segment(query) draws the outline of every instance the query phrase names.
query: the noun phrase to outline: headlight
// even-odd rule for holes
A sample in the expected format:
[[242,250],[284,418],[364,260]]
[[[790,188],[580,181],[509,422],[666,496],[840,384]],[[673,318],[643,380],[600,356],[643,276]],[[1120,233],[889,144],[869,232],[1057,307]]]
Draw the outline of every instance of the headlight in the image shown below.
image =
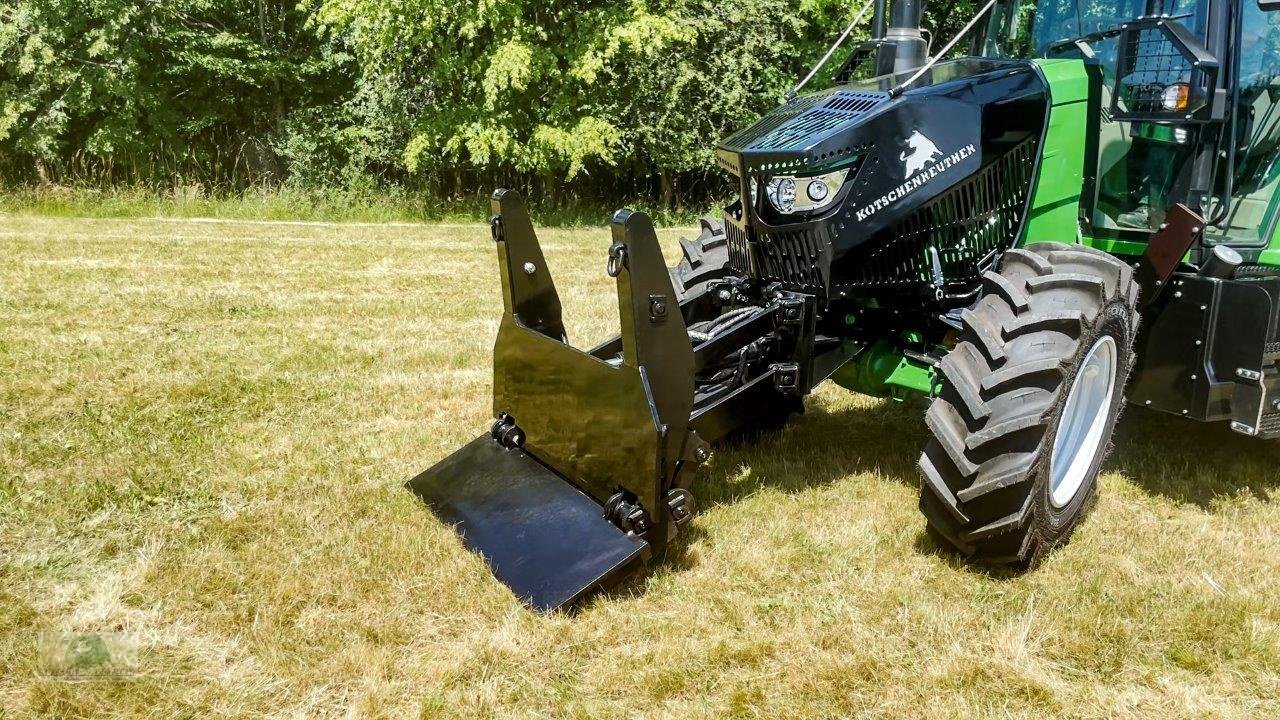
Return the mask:
[[[769,178],[765,186],[765,194],[773,208],[782,214],[788,214],[818,210],[826,207],[833,202],[848,173],[847,169],[810,177],[776,176]],[[757,181],[753,178],[750,182],[751,202],[755,203],[757,199]]]
[[1162,104],[1165,109],[1171,111],[1183,111],[1188,107],[1190,96],[1190,86],[1185,83],[1174,83],[1164,88],[1161,99]]
[[796,183],[794,178],[786,177],[775,177],[770,179],[766,190],[767,196],[773,206],[781,212],[788,213],[793,211],[796,198]]

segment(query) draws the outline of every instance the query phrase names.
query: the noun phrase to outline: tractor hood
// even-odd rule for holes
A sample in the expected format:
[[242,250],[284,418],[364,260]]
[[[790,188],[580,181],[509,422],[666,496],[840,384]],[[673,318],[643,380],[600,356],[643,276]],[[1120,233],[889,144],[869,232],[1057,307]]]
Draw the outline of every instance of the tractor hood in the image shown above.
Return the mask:
[[[722,140],[716,149],[722,166],[735,174],[777,174],[781,172],[814,174],[849,165],[868,150],[892,140],[909,138],[927,125],[937,139],[935,144],[941,152],[948,146],[976,142],[981,122],[973,112],[996,98],[989,90],[990,81],[1012,74],[1036,76],[1032,64],[1021,61],[981,58],[963,58],[937,65],[913,84],[912,89],[894,97],[890,91],[893,83],[883,77],[796,97],[759,119],[756,123]],[[895,130],[891,138],[883,134]]]
[[[858,263],[859,247],[882,233],[901,234],[900,223],[1019,149],[1016,168],[1027,171],[1019,183],[1029,189],[1034,153],[1048,118],[1048,88],[1037,67],[1030,62],[979,58],[966,58],[937,65],[907,91],[894,96],[886,79],[846,85],[792,99],[751,126],[723,140],[717,149],[718,164],[739,178],[739,201],[726,210],[726,224],[737,269],[812,291],[827,292],[832,263]],[[804,178],[843,169],[848,171],[831,204],[810,212],[783,213],[771,205],[763,192],[752,192],[776,176]],[[778,262],[801,255],[810,262],[770,263],[769,252],[785,253]],[[1026,196],[991,200],[1005,208]],[[988,209],[973,207],[979,215]]]

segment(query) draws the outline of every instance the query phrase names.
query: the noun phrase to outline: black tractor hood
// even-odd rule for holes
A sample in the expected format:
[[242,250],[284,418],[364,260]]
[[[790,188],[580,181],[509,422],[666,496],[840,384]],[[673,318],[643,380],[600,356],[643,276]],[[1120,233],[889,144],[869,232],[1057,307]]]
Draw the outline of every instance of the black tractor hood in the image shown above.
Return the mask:
[[[792,99],[747,128],[727,138],[716,148],[719,165],[739,178],[739,201],[727,209],[725,218],[736,269],[760,277],[768,277],[810,291],[829,291],[834,266],[848,266],[840,275],[860,278],[872,257],[884,257],[891,240],[907,231],[901,224],[952,190],[958,191],[1000,160],[1030,177],[1026,156],[1039,141],[1048,117],[1048,88],[1038,68],[1028,61],[964,58],[936,65],[901,94],[891,92],[892,83],[886,79],[846,85]],[[782,213],[771,207],[763,193],[749,192],[752,179],[762,186],[769,176],[812,176],[844,168],[850,170],[832,205],[812,212]],[[994,218],[991,202],[1006,210],[1013,198],[976,204],[971,211]]]
[[903,106],[926,105],[920,118],[903,119],[898,125],[909,124],[911,120],[942,120],[929,124],[976,132],[979,128],[973,118],[945,115],[951,109],[944,100],[963,88],[972,88],[980,76],[1031,73],[1031,65],[1024,61],[982,58],[963,58],[936,65],[911,85],[910,89],[894,98],[889,89],[910,75],[881,78],[843,85],[794,98],[764,116],[752,125],[722,140],[716,149],[721,165],[736,175],[795,173],[814,174],[847,164],[860,148],[864,150],[882,138],[870,135],[864,130],[878,116],[897,112]]

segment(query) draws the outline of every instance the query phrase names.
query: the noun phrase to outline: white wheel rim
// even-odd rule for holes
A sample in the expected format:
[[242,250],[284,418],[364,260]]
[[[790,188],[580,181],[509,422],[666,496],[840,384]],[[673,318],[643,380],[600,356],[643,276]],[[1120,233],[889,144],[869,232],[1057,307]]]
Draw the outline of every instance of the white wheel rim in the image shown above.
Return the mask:
[[1117,371],[1117,350],[1115,341],[1110,335],[1103,335],[1091,348],[1080,365],[1059,421],[1051,459],[1050,500],[1055,508],[1062,508],[1071,502],[1080,491],[1103,444],[1110,413]]

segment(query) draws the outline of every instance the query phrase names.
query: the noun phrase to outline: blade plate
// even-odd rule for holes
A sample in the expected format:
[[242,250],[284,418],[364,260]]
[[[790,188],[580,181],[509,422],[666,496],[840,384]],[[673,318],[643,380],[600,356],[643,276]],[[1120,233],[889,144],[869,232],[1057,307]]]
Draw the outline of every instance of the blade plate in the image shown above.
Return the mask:
[[410,481],[408,485],[444,522],[453,525],[467,547],[483,556],[496,576],[533,609],[547,611],[573,604],[592,592],[610,586],[640,567],[647,558],[649,543],[625,533],[604,518],[601,506],[522,449],[506,450],[486,433]]

